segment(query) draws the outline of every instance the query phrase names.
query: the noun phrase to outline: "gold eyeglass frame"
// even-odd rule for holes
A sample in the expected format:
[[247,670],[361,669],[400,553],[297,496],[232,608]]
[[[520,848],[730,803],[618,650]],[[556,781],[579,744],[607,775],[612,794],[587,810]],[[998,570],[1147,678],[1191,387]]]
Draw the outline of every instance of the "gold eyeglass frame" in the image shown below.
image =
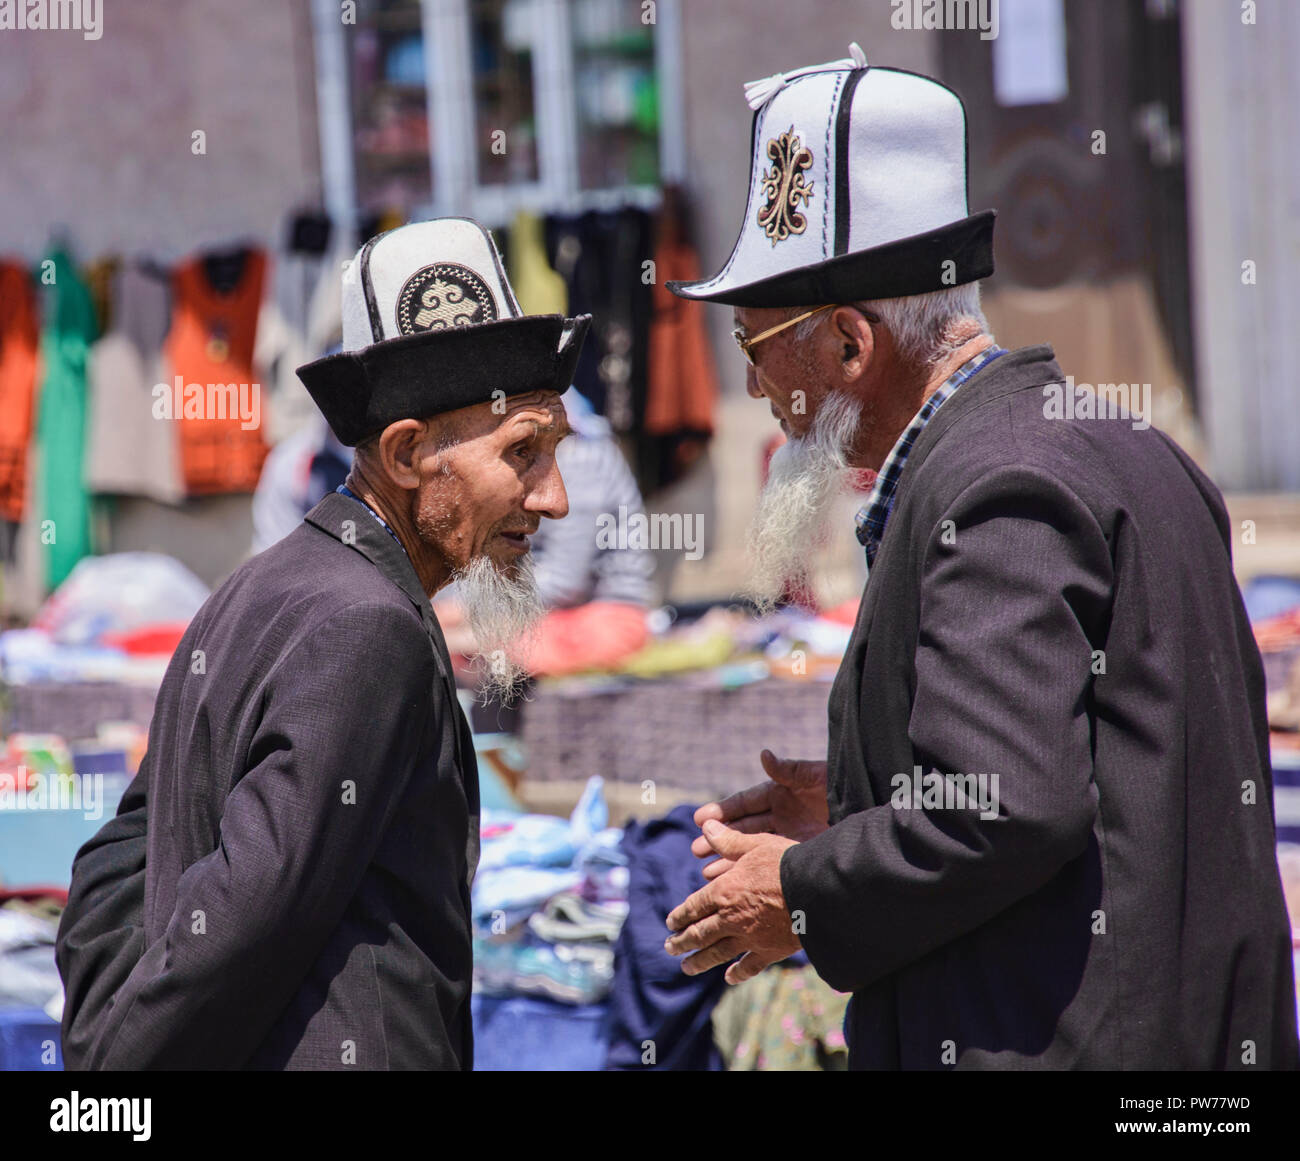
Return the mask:
[[[732,335],[750,366],[755,365],[751,350],[758,343],[821,312],[843,304],[830,303],[820,306],[768,329],[751,338],[745,338],[740,328],[733,329]],[[870,322],[879,322],[879,317],[869,312],[862,312]]]

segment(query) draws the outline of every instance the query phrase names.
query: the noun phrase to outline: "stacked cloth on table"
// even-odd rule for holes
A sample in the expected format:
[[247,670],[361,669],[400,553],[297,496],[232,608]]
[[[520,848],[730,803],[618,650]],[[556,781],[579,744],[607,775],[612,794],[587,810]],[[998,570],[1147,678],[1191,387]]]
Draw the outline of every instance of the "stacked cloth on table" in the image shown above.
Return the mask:
[[39,1009],[56,1021],[62,1016],[63,986],[56,967],[54,953],[59,914],[62,908],[63,894],[52,889],[47,896],[38,891],[0,892],[0,1009]]
[[481,826],[481,855],[473,889],[475,990],[489,995],[532,994],[574,1004],[592,1004],[606,998],[614,973],[614,946],[627,913],[627,864],[620,848],[622,831],[609,827],[601,777],[592,776],[570,818],[484,810]]

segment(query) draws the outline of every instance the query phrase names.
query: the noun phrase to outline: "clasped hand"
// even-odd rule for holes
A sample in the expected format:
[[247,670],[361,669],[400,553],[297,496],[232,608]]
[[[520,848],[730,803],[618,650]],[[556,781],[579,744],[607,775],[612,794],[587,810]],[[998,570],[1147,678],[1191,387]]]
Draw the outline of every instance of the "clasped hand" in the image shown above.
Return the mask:
[[692,853],[702,858],[718,855],[702,871],[709,882],[670,913],[666,924],[672,933],[664,947],[672,955],[688,955],[681,969],[691,976],[732,960],[725,977],[729,984],[740,983],[801,948],[781,887],[780,862],[785,850],[824,831],[828,826],[825,762],[781,759],[764,750],[760,758],[769,780],[720,801],[703,805],[693,817],[703,834],[692,844]]

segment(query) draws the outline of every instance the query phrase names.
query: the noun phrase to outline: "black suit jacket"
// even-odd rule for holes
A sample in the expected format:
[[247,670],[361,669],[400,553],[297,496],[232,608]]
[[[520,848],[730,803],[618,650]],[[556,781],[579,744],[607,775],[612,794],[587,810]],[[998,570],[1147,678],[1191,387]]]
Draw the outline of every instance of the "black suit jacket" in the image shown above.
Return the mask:
[[293,534],[240,567],[198,612],[172,659],[157,699],[146,756],[115,817],[78,854],[56,951],[66,988],[63,1049],[70,1068],[467,1069],[472,1065],[470,885],[478,857],[478,787],[471,733],[455,696],[450,659],[428,600],[402,547],[358,502],[331,493]]
[[[853,992],[847,1026],[853,1067],[1190,1069],[1295,1067],[1297,1040],[1289,925],[1278,877],[1262,665],[1231,568],[1232,530],[1217,489],[1163,433],[1127,421],[1048,418],[1043,385],[1064,381],[1049,347],[1008,352],[972,377],[930,420],[911,452],[831,698],[828,791],[832,828],[783,854],[780,879],[812,963],[833,987]],[[905,810],[900,790],[918,766],[945,774],[998,774],[999,820],[985,822],[971,809]]]

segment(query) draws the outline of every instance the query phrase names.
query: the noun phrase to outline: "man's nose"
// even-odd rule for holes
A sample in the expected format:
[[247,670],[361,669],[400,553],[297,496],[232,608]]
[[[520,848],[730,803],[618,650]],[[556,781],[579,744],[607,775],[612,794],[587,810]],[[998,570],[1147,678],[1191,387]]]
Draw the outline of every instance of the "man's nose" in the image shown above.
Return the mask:
[[552,456],[549,469],[539,484],[529,494],[524,504],[525,510],[553,519],[562,519],[568,514],[569,508],[566,489],[556,460]]
[[746,388],[747,392],[751,397],[756,399],[763,398],[764,394],[759,385],[756,369],[752,364],[747,365],[746,380]]

